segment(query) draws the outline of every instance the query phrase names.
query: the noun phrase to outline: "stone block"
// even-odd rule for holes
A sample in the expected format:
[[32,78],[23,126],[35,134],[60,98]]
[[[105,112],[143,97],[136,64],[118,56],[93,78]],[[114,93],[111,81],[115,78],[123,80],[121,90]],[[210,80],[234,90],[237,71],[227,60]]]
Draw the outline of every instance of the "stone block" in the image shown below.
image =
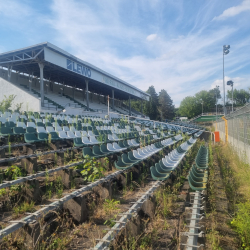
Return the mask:
[[37,158],[38,157],[34,157],[30,158],[26,158],[21,160],[21,164],[22,168],[26,170],[29,174],[33,174],[33,173],[38,171]]
[[153,218],[155,213],[156,205],[156,201],[155,203],[154,199],[150,200],[149,199],[145,201],[142,205],[141,209],[143,212],[145,214],[151,218]]
[[70,200],[63,204],[63,208],[69,211],[71,215],[74,219],[76,221],[79,223],[81,223],[87,220],[88,214],[88,212],[86,202],[86,195],[84,194],[82,194]]
[[25,235],[25,239],[24,244],[26,245],[27,249],[33,249],[35,244],[37,243],[37,240],[39,240],[40,232],[40,226],[39,222],[35,221],[34,223],[30,223],[24,226],[23,230],[24,230],[26,234]]

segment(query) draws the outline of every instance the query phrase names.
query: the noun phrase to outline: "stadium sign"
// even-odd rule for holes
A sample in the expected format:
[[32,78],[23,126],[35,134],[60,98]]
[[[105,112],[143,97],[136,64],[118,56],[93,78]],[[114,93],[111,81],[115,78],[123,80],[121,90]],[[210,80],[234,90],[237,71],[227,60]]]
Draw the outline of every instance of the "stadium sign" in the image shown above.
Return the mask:
[[48,48],[44,48],[44,60],[65,69],[75,73],[91,79],[109,86],[114,88],[125,92],[137,97],[141,98],[145,100],[149,100],[149,96],[145,93],[145,94],[141,91],[136,89],[131,86],[120,81],[114,77],[110,76],[104,72],[95,68],[89,66],[85,63],[77,58],[76,58],[71,55],[66,54],[62,53],[63,51],[59,53],[55,50],[57,49],[55,46],[54,50],[52,50]]
[[66,59],[67,69],[75,72],[84,76],[86,76],[90,78],[91,78],[91,69],[90,69],[84,65],[77,63],[69,59]]

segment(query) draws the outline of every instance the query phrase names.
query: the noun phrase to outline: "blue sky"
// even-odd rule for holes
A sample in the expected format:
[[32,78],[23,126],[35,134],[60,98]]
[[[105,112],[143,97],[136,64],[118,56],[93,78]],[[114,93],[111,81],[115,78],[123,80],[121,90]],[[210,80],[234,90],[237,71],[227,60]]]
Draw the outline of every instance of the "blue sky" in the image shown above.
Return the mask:
[[46,41],[50,42],[86,61],[132,84],[145,91],[150,85],[154,85],[158,93],[162,89],[166,89],[177,106],[183,98],[204,89],[208,90],[219,85],[222,92],[222,47],[225,43],[231,45],[230,53],[225,56],[225,72],[226,80],[232,79],[235,83],[235,87],[247,89],[250,85],[250,0],[129,0],[58,0],[50,1],[14,0],[0,0],[0,52],[3,52],[24,47]]

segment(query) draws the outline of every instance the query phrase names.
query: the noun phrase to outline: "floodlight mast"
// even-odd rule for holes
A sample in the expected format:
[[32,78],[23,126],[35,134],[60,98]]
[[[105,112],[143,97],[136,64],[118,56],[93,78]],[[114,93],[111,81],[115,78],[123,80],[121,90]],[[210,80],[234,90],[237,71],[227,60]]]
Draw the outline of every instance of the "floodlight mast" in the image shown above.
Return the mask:
[[227,81],[227,85],[230,85],[232,88],[232,113],[233,111],[233,83],[235,83],[231,80],[229,81]]
[[225,100],[225,88],[224,73],[224,55],[227,55],[229,53],[230,45],[223,45],[223,84],[224,98],[224,115],[226,115],[226,111]]

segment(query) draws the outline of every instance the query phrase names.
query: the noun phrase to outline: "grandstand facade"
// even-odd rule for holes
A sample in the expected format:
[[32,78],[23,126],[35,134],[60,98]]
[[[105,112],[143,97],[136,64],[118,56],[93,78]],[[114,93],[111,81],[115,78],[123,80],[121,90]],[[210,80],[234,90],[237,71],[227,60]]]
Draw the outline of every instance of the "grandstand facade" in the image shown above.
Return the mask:
[[[0,99],[11,94],[17,95],[13,103],[23,103],[22,107],[22,111],[47,112],[51,113],[65,111],[66,109],[66,114],[77,115],[87,115],[104,117],[108,112],[108,104],[113,117],[121,114],[140,117],[144,117],[141,104],[141,112],[132,109],[130,103],[130,99],[140,99],[142,103],[149,100],[149,95],[143,91],[124,81],[74,56],[50,43],[47,42],[0,54],[0,80],[1,88]],[[129,99],[129,107],[122,102]]]

